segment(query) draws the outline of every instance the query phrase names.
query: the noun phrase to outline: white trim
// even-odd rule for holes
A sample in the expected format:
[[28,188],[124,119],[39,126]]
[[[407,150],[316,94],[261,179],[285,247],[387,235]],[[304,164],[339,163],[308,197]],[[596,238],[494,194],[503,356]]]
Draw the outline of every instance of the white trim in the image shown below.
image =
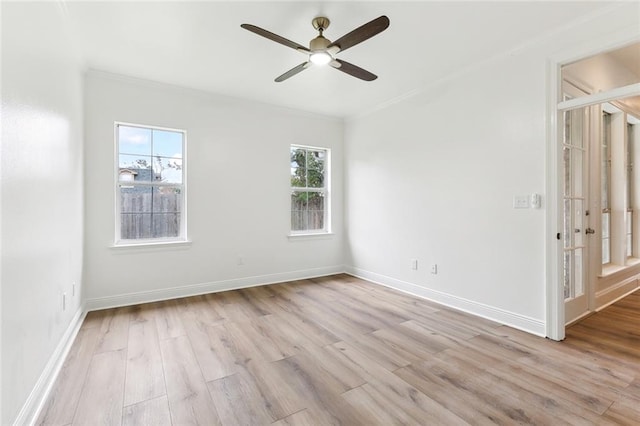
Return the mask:
[[293,187],[289,182],[290,192],[315,192],[324,194],[324,228],[320,230],[314,229],[310,230],[296,231],[290,230],[289,237],[300,235],[306,236],[320,234],[324,235],[332,233],[332,220],[333,216],[331,213],[332,204],[331,200],[332,194],[331,190],[332,160],[331,148],[297,144],[291,144],[289,148],[289,168],[291,168],[291,149],[301,149],[307,151],[323,151],[325,155],[324,177],[323,175],[324,186],[320,188],[312,187]]
[[561,175],[558,169],[560,156],[558,150],[559,133],[558,122],[558,104],[560,100],[560,66],[604,52],[616,49],[640,40],[637,26],[627,26],[594,40],[592,39],[563,50],[548,57],[547,76],[547,149],[546,185],[548,197],[546,223],[545,227],[546,231],[545,275],[546,281],[546,336],[554,340],[562,340],[565,336],[564,303],[558,247],[556,233],[562,231],[559,212],[562,205],[560,199],[561,193],[558,180]]
[[14,425],[34,425],[43,407],[47,400],[52,389],[83,322],[87,311],[82,304],[78,309],[47,363],[36,383],[15,420]]
[[311,232],[307,233],[292,233],[287,235],[287,238],[292,241],[298,241],[308,239],[324,239],[321,237],[326,237],[326,239],[332,238],[336,234],[332,232],[318,232],[314,233]]
[[598,93],[571,99],[557,103],[557,107],[558,111],[562,111],[576,109],[584,107],[632,97],[640,95],[640,83],[633,84]]
[[87,311],[134,305],[138,304],[198,295],[265,285],[338,274],[344,272],[343,265],[330,266],[303,270],[256,276],[210,282],[169,288],[111,296],[87,299],[85,303]]
[[346,266],[345,270],[347,274],[364,279],[370,282],[397,290],[418,297],[429,300],[454,309],[459,310],[480,317],[495,321],[500,323],[541,337],[545,337],[545,325],[543,321],[477,302],[442,292],[427,288],[411,283],[354,267]]
[[596,293],[595,297],[597,307],[594,311],[598,312],[629,295],[640,288],[640,280],[637,275],[619,283],[609,287]]
[[545,248],[545,278],[546,282],[545,289],[545,314],[546,326],[545,335],[551,339],[559,341],[564,339],[565,335],[564,306],[564,297],[560,274],[561,270],[559,260],[562,241],[556,236],[562,233],[562,225],[559,218],[559,209],[562,204],[562,191],[560,187],[559,176],[561,176],[559,160],[560,156],[559,151],[560,147],[558,141],[558,120],[559,114],[556,109],[558,100],[562,89],[560,79],[560,66],[558,62],[548,60],[547,65],[547,84],[548,88],[546,134],[547,138],[546,155],[546,183],[547,203],[545,227],[546,231]]
[[[187,223],[188,214],[187,209],[188,202],[187,197],[187,171],[188,166],[187,143],[187,130],[164,127],[152,125],[138,124],[120,121],[114,121],[114,178],[115,182],[114,187],[114,219],[115,223],[114,228],[114,244],[110,247],[141,245],[149,245],[152,243],[158,243],[162,244],[179,242],[184,243],[189,241],[187,234],[188,230]],[[182,154],[181,161],[182,179],[181,183],[165,183],[153,181],[147,182],[135,182],[130,186],[151,187],[149,188],[162,187],[170,187],[180,189],[182,211],[180,211],[180,236],[173,238],[157,238],[133,240],[129,239],[125,240],[120,238],[121,234],[120,193],[123,183],[118,176],[120,171],[119,164],[120,151],[119,128],[120,126],[137,128],[151,131],[151,143],[153,147],[153,132],[154,130],[178,133],[182,134]]]
[[109,246],[110,249],[117,249],[115,250],[124,249],[147,248],[159,248],[163,247],[167,248],[171,247],[190,246],[193,242],[189,240],[163,240],[159,241],[155,240],[119,240],[122,241],[128,241]]

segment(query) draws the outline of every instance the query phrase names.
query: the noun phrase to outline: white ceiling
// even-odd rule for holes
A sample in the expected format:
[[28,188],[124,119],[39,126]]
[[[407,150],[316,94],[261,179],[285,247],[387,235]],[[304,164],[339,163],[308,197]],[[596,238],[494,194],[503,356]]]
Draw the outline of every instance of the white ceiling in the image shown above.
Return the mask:
[[[68,2],[64,3],[74,36],[89,68],[146,79],[339,117],[356,115],[422,87],[488,57],[509,51],[556,28],[612,4],[605,2],[372,2],[354,1],[332,2],[315,1],[245,2],[234,1],[166,2]],[[332,40],[383,14],[389,17],[391,24],[385,32],[337,56],[377,74],[379,78],[372,82],[364,82],[329,68],[311,68],[282,83],[275,83],[273,78],[306,60],[305,55],[239,28],[241,23],[251,23],[304,45],[317,34],[311,25],[312,17],[326,15],[332,22],[324,36]]]

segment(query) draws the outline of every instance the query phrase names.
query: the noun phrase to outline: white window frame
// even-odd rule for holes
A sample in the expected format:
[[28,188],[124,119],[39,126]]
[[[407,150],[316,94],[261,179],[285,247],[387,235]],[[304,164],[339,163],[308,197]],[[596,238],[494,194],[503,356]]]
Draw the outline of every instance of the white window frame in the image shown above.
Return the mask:
[[289,147],[289,169],[291,165],[290,157],[291,153],[291,149],[303,149],[313,151],[325,151],[324,181],[324,188],[294,187],[291,184],[290,174],[289,177],[289,185],[290,193],[303,191],[306,192],[319,192],[324,194],[324,215],[323,219],[324,229],[298,230],[293,230],[291,226],[291,198],[289,198],[289,236],[295,237],[300,236],[326,235],[331,233],[331,155],[331,148],[298,144],[291,144]]
[[[115,212],[114,247],[149,246],[156,246],[170,244],[178,244],[189,243],[187,235],[187,130],[150,125],[116,121],[114,124],[114,180]],[[119,126],[134,127],[143,129],[176,132],[182,134],[182,183],[152,182],[138,182],[132,185],[138,186],[157,187],[167,187],[180,188],[181,199],[180,226],[180,231],[178,237],[166,237],[138,239],[121,239],[121,208],[120,187],[123,183],[130,186],[132,182],[124,182],[119,179],[120,170],[119,163],[120,154],[119,139]]]

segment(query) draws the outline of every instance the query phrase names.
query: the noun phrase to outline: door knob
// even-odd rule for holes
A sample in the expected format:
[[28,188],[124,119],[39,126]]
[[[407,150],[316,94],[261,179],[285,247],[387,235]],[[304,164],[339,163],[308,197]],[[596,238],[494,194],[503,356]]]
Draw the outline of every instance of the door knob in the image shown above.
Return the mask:
[[595,234],[595,230],[591,228],[587,228],[585,231],[586,234]]

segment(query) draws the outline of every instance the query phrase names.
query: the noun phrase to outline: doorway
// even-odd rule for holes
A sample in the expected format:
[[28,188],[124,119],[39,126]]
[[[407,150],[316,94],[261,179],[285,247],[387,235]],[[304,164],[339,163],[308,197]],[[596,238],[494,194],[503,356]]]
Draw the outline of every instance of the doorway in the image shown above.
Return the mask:
[[[634,133],[639,134],[640,100],[640,42],[636,41],[621,48],[572,62],[562,61],[550,62],[550,73],[559,83],[552,92],[550,108],[553,112],[549,148],[550,180],[547,187],[550,204],[548,213],[549,245],[547,312],[547,337],[561,341],[564,337],[565,326],[604,307],[640,286],[640,260],[637,233],[633,229],[640,231],[638,216],[640,194],[636,189],[630,191],[631,182],[640,181],[640,174],[632,170],[633,163],[640,165],[638,157],[633,154]],[[604,117],[613,109],[618,112],[615,141],[607,140],[607,122]],[[640,151],[640,143],[635,136],[635,150]],[[607,67],[592,65],[605,63]],[[628,243],[624,238],[636,240]]]

